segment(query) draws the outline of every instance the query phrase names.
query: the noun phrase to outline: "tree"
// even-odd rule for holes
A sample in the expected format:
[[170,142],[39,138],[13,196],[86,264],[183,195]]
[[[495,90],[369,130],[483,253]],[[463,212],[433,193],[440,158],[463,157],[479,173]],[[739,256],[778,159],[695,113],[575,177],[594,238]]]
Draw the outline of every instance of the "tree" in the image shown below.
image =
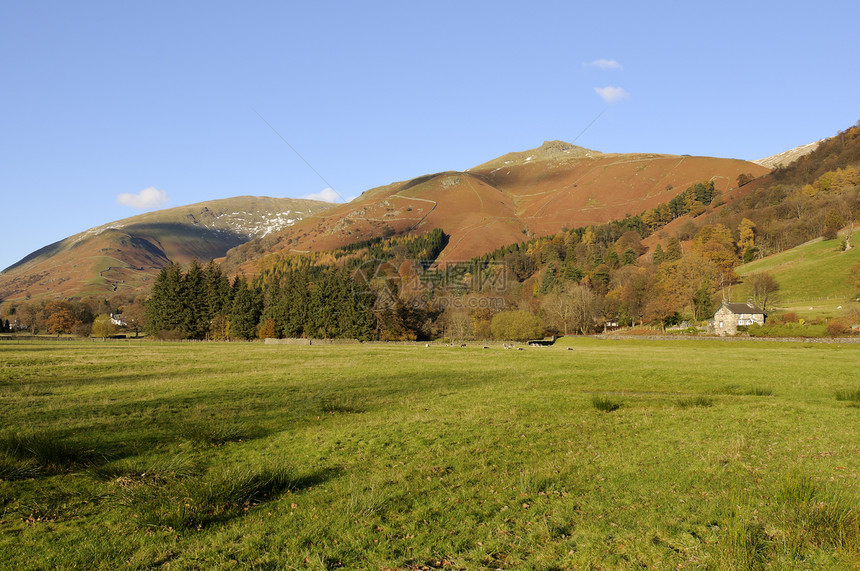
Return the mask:
[[181,306],[181,315],[179,327],[189,339],[203,339],[209,329],[210,321],[207,300],[207,289],[206,280],[203,269],[195,258],[180,282]]
[[259,329],[258,336],[261,339],[273,338],[277,338],[275,327],[275,319],[270,317],[264,320],[261,324]]
[[832,209],[827,212],[825,217],[823,237],[828,240],[837,238],[838,232],[845,224],[843,217],[836,210]]
[[234,280],[233,289],[235,293],[229,317],[230,324],[229,328],[230,336],[239,339],[251,340],[255,338],[257,324],[261,314],[262,302],[256,289],[248,284],[244,277],[238,277]]
[[116,326],[113,322],[111,316],[106,314],[98,315],[93,322],[91,333],[92,336],[97,337],[106,338],[112,336],[116,333]]
[[668,242],[666,252],[664,260],[671,261],[680,260],[683,254],[682,247],[677,237],[671,237]]
[[146,305],[144,330],[149,334],[154,335],[162,331],[179,330],[182,324],[183,313],[182,276],[181,267],[177,264],[171,262],[166,266],[162,268],[153,284],[149,299]]
[[654,264],[659,265],[662,263],[665,258],[665,254],[663,250],[662,245],[658,242],[656,246],[652,255],[652,260]]
[[143,307],[141,298],[137,298],[131,303],[123,306],[122,318],[125,323],[127,328],[133,330],[136,338],[139,334],[140,330],[144,327],[145,321],[145,308]]
[[761,308],[763,311],[767,311],[768,302],[773,300],[774,295],[780,288],[779,284],[773,276],[766,272],[761,272],[753,275],[749,278],[751,287],[751,296],[754,304]]
[[756,226],[754,222],[744,217],[738,226],[738,231],[739,237],[737,242],[737,246],[740,251],[744,251],[755,247],[755,230]]
[[447,335],[453,340],[461,340],[473,337],[473,327],[472,320],[467,311],[464,309],[448,306],[443,313],[443,321]]
[[59,302],[50,302],[45,309],[45,313],[47,317],[46,322],[47,333],[56,333],[58,336],[63,333],[71,333],[75,323],[74,317],[68,307]]
[[553,288],[556,282],[555,267],[555,262],[550,262],[546,265],[541,282],[540,293],[545,294],[549,293]]
[[563,290],[544,299],[543,307],[547,314],[550,323],[566,334],[576,331],[584,334],[594,326],[595,319],[600,315],[600,298],[587,287],[576,284],[567,284]]
[[492,319],[490,328],[494,337],[501,340],[510,340],[523,341],[543,336],[543,331],[540,320],[537,316],[527,311],[521,310],[514,310],[512,311],[503,311],[496,314]]

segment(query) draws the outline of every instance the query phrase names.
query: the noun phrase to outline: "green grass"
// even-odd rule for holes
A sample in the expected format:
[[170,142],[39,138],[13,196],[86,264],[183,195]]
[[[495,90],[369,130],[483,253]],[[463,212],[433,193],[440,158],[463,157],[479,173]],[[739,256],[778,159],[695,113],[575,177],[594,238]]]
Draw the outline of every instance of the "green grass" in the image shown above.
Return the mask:
[[[775,305],[787,311],[794,311],[803,317],[822,316],[836,316],[844,313],[857,291],[849,278],[850,270],[860,259],[860,231],[856,231],[851,238],[852,248],[843,252],[841,248],[841,238],[833,240],[818,240],[738,267],[736,271],[743,278],[762,272],[770,272],[780,285]],[[744,283],[732,288],[732,298],[738,300],[746,300],[749,295],[749,286]],[[860,308],[860,304],[850,303],[851,307]]]
[[[855,385],[860,346],[789,343],[571,339],[566,347],[511,352],[500,349],[370,345],[311,347],[254,344],[30,342],[0,345],[0,556],[12,569],[99,568],[421,569],[661,569],[852,568],[860,555],[860,442],[860,408],[836,400],[833,395]],[[595,409],[596,399],[624,405],[607,414]]]
[[592,399],[592,406],[596,409],[603,412],[613,412],[617,410],[621,407],[621,403],[609,397],[595,395]]
[[836,390],[836,399],[840,401],[849,401],[860,402],[860,389],[856,389],[852,390]]
[[704,396],[692,396],[688,397],[683,397],[677,401],[677,406],[681,408],[687,408],[700,407],[705,408],[714,406],[714,402],[712,398]]

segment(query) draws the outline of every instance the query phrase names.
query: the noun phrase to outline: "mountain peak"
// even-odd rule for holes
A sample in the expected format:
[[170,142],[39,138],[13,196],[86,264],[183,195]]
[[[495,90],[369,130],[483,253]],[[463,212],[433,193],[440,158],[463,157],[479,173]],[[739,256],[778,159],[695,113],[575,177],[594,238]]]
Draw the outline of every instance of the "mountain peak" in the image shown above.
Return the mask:
[[560,156],[587,156],[596,152],[594,151],[562,141],[555,140],[553,141],[546,141],[538,148],[533,151],[544,157],[549,158]]
[[519,164],[524,164],[537,161],[560,160],[591,158],[602,155],[603,153],[558,140],[544,142],[540,147],[529,150],[509,153],[469,170],[488,169]]

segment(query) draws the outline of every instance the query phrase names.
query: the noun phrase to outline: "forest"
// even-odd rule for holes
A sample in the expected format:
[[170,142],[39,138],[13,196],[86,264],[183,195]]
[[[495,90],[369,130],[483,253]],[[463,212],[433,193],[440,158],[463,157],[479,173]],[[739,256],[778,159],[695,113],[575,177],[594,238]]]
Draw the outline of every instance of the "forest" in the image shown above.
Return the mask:
[[[837,232],[856,223],[860,205],[860,125],[822,142],[814,152],[757,180],[742,174],[728,197],[719,195],[712,180],[694,183],[669,201],[638,215],[607,223],[574,228],[503,247],[471,261],[436,263],[449,238],[439,227],[423,235],[384,236],[358,242],[333,251],[289,255],[268,266],[250,280],[241,274],[230,279],[214,261],[204,266],[196,262],[185,268],[172,264],[162,269],[147,297],[104,300],[30,301],[13,305],[0,328],[90,335],[99,315],[120,315],[127,328],[161,338],[246,340],[270,337],[351,338],[363,340],[421,340],[437,338],[530,338],[550,334],[586,333],[603,329],[607,322],[631,326],[650,324],[664,328],[682,322],[701,323],[740,278],[734,270],[740,264],[777,253],[819,237],[845,248],[852,247]],[[761,292],[753,287],[754,301],[771,300],[779,285],[763,277]],[[852,278],[860,285],[860,267]]]

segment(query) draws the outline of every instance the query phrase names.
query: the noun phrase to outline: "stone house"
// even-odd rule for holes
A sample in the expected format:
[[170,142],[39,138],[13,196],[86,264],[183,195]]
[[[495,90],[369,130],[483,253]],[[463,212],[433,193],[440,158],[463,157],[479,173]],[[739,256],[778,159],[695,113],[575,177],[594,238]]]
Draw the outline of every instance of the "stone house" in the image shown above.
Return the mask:
[[709,321],[708,328],[709,332],[721,336],[732,335],[736,335],[738,326],[747,326],[755,324],[764,325],[765,317],[763,310],[750,303],[728,303],[724,301],[716,311],[713,320]]

